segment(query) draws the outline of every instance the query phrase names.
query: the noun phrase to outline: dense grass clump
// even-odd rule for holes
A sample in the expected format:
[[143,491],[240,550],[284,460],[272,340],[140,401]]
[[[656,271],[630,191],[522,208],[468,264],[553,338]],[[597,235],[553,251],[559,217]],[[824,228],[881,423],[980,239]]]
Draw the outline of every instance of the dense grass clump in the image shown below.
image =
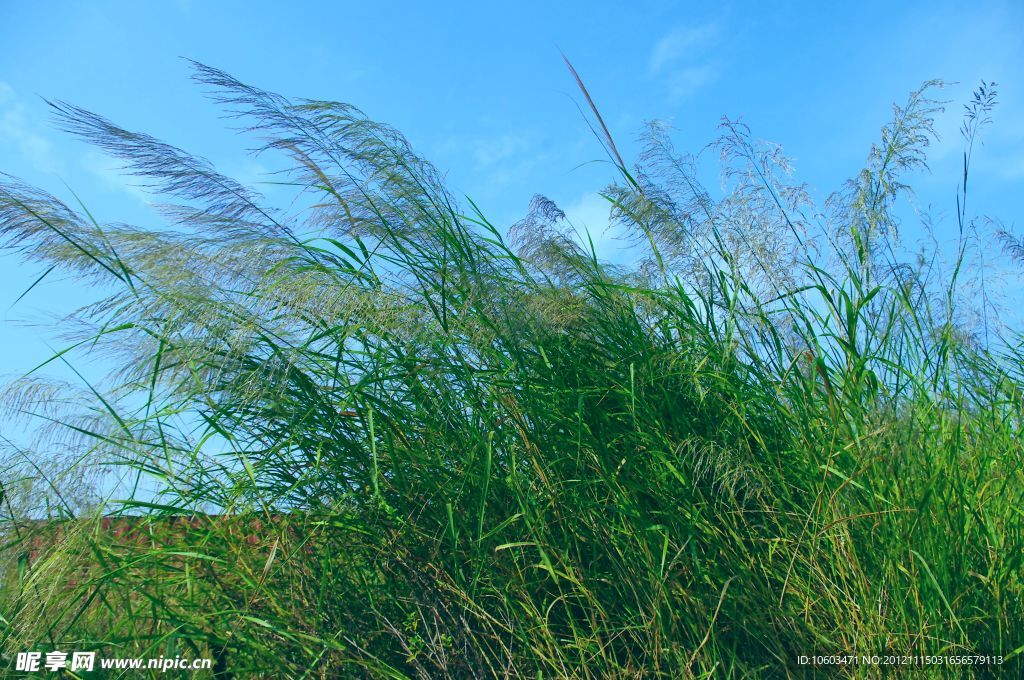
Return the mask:
[[[821,211],[788,178],[785,157],[728,120],[720,143],[726,192],[716,199],[699,184],[693,158],[675,152],[663,127],[651,125],[639,164],[629,170],[598,115],[594,127],[619,175],[606,190],[611,220],[631,237],[636,266],[612,267],[578,244],[558,206],[538,196],[525,219],[504,236],[470,203],[468,211],[397,132],[340,103],[284,99],[197,64],[195,77],[264,141],[260,152],[288,161],[279,179],[295,196],[282,210],[192,155],[67,104],[54,105],[62,126],[117,157],[162,200],[169,229],[102,224],[52,195],[5,177],[0,185],[0,243],[43,265],[99,285],[107,296],[76,313],[62,328],[115,369],[104,382],[62,385],[28,374],[5,392],[10,415],[40,417],[46,457],[11,445],[4,489],[6,578],[0,601],[0,641],[6,656],[25,649],[94,649],[119,656],[211,656],[221,672],[276,677],[797,677],[815,672],[796,663],[799,654],[1001,655],[1002,667],[929,667],[934,676],[1020,674],[1024,636],[1024,446],[1021,336],[971,312],[972,289],[960,280],[973,223],[966,207],[967,152],[956,217],[960,247],[949,271],[927,258],[906,262],[898,256],[896,207],[903,173],[922,166],[936,108],[927,85],[896,110],[862,172]],[[111,468],[144,480],[117,506],[61,495],[61,481]],[[969,150],[995,98],[985,86],[969,106],[963,134]],[[142,515],[123,536],[103,530],[100,514]],[[885,669],[865,665],[825,671],[880,678]],[[31,560],[22,548],[55,543]]]

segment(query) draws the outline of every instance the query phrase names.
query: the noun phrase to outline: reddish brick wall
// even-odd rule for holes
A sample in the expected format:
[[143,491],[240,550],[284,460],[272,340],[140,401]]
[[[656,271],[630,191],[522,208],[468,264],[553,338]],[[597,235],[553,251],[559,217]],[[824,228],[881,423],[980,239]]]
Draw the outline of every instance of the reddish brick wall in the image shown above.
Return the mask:
[[178,540],[187,544],[188,534],[193,531],[215,529],[242,540],[246,545],[257,547],[264,543],[268,531],[273,525],[285,521],[288,516],[284,514],[273,514],[268,516],[205,515],[171,516],[154,519],[142,516],[101,517],[97,523],[90,519],[69,520],[57,522],[42,520],[21,523],[12,528],[3,542],[8,548],[27,558],[30,565],[36,562],[47,550],[64,541],[72,530],[86,532],[101,532],[112,545],[143,546],[151,544],[165,544]]

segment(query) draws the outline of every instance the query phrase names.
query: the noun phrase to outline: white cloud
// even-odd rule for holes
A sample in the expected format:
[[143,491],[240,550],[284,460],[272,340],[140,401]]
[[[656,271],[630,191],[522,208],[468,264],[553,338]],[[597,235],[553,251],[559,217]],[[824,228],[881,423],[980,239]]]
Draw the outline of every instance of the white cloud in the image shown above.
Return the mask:
[[719,35],[719,29],[716,23],[708,23],[695,27],[677,27],[656,43],[649,60],[649,70],[652,75],[659,73],[667,67],[677,65],[680,61],[698,56],[717,43]]
[[669,96],[674,100],[686,98],[718,78],[719,70],[713,59],[709,59],[709,55],[720,40],[720,30],[717,23],[707,23],[697,26],[685,26],[674,29],[657,42],[649,57],[648,72],[650,77],[659,79],[667,85]]
[[1014,158],[1011,158],[999,166],[1000,171],[1003,178],[1008,181],[1018,180],[1024,178],[1024,153]]
[[[519,131],[490,135],[461,135],[448,138],[432,144],[432,158],[442,166],[446,161],[450,167],[461,167],[473,179],[468,188],[478,197],[484,196],[482,192],[510,186],[529,179],[537,169],[551,158],[550,150],[544,148],[538,135],[530,131]],[[467,157],[471,162],[466,166]]]
[[277,180],[270,169],[257,160],[251,158],[240,163],[233,163],[222,166],[214,164],[218,167],[227,168],[223,172],[244,186],[257,192],[264,192],[273,186],[269,183]]
[[596,193],[585,193],[574,202],[563,207],[567,220],[575,228],[577,241],[589,252],[591,239],[599,260],[607,261],[618,264],[623,264],[636,259],[637,253],[627,233],[620,227],[610,224],[610,213],[611,205],[608,200]]
[[12,147],[31,167],[42,172],[54,172],[59,169],[60,164],[48,139],[38,132],[36,124],[31,122],[24,105],[19,99],[13,88],[8,84],[0,81],[0,147]]
[[510,133],[497,136],[477,139],[474,143],[474,155],[478,169],[484,169],[523,153],[530,148],[530,140],[526,135]]
[[685,67],[674,72],[668,78],[670,93],[673,99],[681,99],[689,96],[705,85],[710,83],[718,78],[718,70],[713,64],[701,64],[703,65]]
[[96,150],[91,149],[84,154],[81,159],[81,167],[100,181],[105,188],[123,192],[135,198],[146,205],[151,205],[153,197],[139,185],[133,183],[133,178],[125,174],[116,160]]
[[530,179],[540,167],[552,159],[552,151],[543,145],[542,138],[530,129],[498,134],[460,134],[432,141],[426,149],[428,158],[440,168],[452,169],[455,173],[450,179],[455,183],[463,185],[465,190],[477,199],[482,199],[492,192]]

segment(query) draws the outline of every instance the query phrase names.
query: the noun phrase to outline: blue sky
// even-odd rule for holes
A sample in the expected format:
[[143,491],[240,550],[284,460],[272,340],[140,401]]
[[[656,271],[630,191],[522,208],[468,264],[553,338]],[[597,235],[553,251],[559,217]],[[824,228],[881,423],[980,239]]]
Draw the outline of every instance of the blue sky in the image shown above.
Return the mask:
[[[43,97],[66,100],[210,158],[221,170],[246,182],[260,182],[263,165],[245,152],[248,140],[230,133],[190,78],[185,56],[228,71],[240,79],[286,95],[347,101],[404,132],[415,148],[445,172],[455,193],[471,196],[498,226],[508,226],[526,211],[531,196],[541,192],[558,202],[579,225],[588,227],[609,257],[616,243],[602,236],[607,209],[595,192],[613,177],[600,149],[577,110],[578,93],[558,54],[562,49],[581,73],[628,160],[636,154],[636,137],[645,119],[664,119],[674,124],[679,149],[696,152],[715,138],[720,116],[742,117],[756,137],[780,143],[795,161],[797,174],[821,199],[858,171],[892,108],[923,81],[934,77],[956,82],[942,93],[951,103],[937,125],[943,141],[932,149],[932,172],[917,179],[919,206],[933,205],[951,231],[961,150],[961,106],[981,79],[999,82],[1000,102],[974,166],[972,206],[1019,228],[1024,172],[1024,2],[705,3],[656,1],[645,3],[313,3],[179,2],[6,2],[0,22],[0,170],[70,198],[64,184],[74,189],[100,221],[155,223],[147,195],[116,174],[116,163],[51,128]],[[0,252],[0,375],[18,373],[45,359],[59,342],[44,322],[90,299],[90,293],[66,281],[47,280],[14,306],[15,299],[42,271]]]

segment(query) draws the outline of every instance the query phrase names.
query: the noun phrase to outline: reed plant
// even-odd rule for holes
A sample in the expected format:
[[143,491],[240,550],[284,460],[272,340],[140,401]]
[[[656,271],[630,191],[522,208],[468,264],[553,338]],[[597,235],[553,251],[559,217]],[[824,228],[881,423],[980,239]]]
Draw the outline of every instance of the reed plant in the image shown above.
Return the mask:
[[[3,401],[8,417],[40,424],[28,445],[6,437],[0,642],[5,658],[26,649],[88,649],[121,656],[211,656],[218,677],[724,677],[887,676],[884,666],[859,665],[818,669],[798,663],[801,654],[998,655],[1003,665],[918,667],[926,676],[991,677],[1021,673],[1024,648],[1024,377],[1020,334],[976,313],[967,262],[974,225],[967,192],[971,154],[996,98],[986,83],[967,107],[955,223],[947,226],[959,246],[948,268],[937,254],[901,256],[899,206],[906,175],[922,167],[939,105],[929,82],[895,110],[861,173],[817,208],[777,147],[757,142],[743,124],[724,119],[719,142],[724,192],[714,196],[699,180],[694,157],[675,150],[665,126],[651,124],[636,164],[627,165],[582,83],[578,84],[615,178],[603,192],[611,220],[636,256],[629,266],[604,263],[553,202],[537,196],[525,218],[506,231],[492,224],[471,200],[459,200],[399,133],[343,103],[286,99],[196,63],[194,78],[259,140],[261,157],[275,167],[275,203],[194,155],[64,102],[51,105],[62,128],[121,160],[127,172],[156,196],[167,225],[157,228],[100,222],[84,207],[4,175],[0,181],[0,244],[43,268],[95,286],[97,300],[60,323],[69,345],[52,360],[77,371],[93,357],[110,369],[103,380],[49,381],[40,366],[8,384]],[[98,501],[111,474],[132,481],[118,503]],[[109,515],[133,515],[133,538],[102,530]],[[69,494],[73,482],[91,479],[94,493]],[[168,532],[170,518],[188,518],[188,531]],[[25,544],[46,547],[28,560]]]

